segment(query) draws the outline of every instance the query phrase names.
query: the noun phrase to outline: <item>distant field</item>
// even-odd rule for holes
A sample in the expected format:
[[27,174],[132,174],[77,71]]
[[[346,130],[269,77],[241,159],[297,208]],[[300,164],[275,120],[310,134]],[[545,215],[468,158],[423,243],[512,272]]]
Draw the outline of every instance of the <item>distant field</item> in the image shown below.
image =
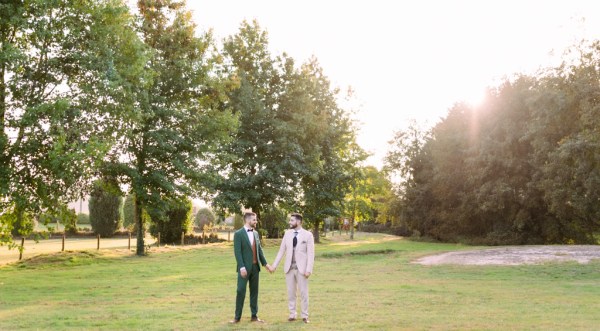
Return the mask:
[[[268,322],[264,326],[249,323],[249,308],[246,303],[242,323],[232,328],[227,322],[233,317],[236,275],[231,243],[172,248],[153,249],[148,257],[137,257],[123,249],[91,250],[81,253],[70,252],[43,256],[22,263],[0,267],[0,330],[30,329],[189,330],[296,330],[300,328],[318,330],[595,330],[600,324],[600,261],[583,264],[569,263],[520,266],[424,266],[411,263],[416,258],[435,253],[470,248],[458,245],[415,242],[392,236],[358,233],[356,241],[350,241],[346,235],[330,237],[317,246],[316,266],[311,282],[311,325],[304,327],[301,322],[287,323],[287,308],[284,278],[280,268],[275,274],[261,273],[259,316]],[[270,263],[278,250],[278,240],[268,240],[265,252]]]

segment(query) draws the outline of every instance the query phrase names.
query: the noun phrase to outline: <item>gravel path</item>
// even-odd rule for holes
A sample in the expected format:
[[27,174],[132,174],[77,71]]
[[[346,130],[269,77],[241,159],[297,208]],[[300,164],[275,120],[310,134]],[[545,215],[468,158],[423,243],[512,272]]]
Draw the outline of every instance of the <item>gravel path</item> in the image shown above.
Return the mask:
[[536,264],[555,261],[559,262],[576,261],[584,264],[596,259],[600,259],[600,245],[549,245],[547,246],[507,246],[480,250],[458,251],[423,257],[412,262],[424,265],[452,264],[471,265],[511,265]]

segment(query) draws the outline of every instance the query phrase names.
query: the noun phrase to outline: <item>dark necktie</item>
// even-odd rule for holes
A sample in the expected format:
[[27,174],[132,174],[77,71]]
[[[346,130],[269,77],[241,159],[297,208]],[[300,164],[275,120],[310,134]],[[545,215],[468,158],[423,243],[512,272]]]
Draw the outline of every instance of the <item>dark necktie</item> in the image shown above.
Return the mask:
[[298,233],[296,230],[294,233],[295,235],[293,239],[293,247],[296,247],[297,243],[297,237]]

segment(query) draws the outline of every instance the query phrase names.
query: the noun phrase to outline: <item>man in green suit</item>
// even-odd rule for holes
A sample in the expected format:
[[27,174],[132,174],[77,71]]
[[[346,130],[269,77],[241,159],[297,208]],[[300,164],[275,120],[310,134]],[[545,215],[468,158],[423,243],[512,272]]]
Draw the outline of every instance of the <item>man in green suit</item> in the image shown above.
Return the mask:
[[246,294],[246,287],[249,282],[250,295],[251,321],[263,323],[264,321],[258,318],[257,314],[258,310],[258,297],[259,283],[260,263],[272,272],[271,266],[266,262],[260,242],[259,236],[256,230],[257,219],[255,213],[244,213],[244,219],[245,225],[234,233],[234,254],[237,262],[236,271],[238,273],[237,282],[237,287],[235,317],[230,323],[239,323],[241,318],[244,303]]

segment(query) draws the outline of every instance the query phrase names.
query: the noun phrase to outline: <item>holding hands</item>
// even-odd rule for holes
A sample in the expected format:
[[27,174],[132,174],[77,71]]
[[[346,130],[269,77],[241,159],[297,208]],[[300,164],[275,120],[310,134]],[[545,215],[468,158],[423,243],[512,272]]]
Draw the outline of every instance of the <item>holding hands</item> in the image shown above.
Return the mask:
[[272,274],[276,269],[271,266],[271,265],[268,264],[265,266],[268,271]]

